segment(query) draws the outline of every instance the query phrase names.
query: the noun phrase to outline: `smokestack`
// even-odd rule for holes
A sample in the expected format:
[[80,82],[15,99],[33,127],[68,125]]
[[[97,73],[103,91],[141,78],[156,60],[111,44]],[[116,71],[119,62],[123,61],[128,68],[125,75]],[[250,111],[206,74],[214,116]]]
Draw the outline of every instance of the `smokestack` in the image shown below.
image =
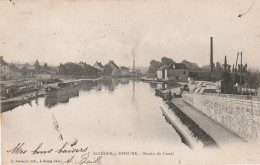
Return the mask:
[[132,72],[135,72],[135,54],[134,49],[132,49],[133,59],[133,68]]
[[210,70],[212,73],[213,69],[213,37],[210,37]]

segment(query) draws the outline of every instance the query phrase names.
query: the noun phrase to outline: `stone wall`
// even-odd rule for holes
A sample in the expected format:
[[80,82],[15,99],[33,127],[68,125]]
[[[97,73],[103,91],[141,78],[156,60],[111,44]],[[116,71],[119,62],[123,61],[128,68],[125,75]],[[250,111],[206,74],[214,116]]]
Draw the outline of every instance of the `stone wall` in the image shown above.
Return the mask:
[[187,93],[183,93],[183,97],[185,101],[199,110],[214,120],[243,138],[247,140],[254,138],[260,138],[260,97],[254,96],[237,95],[221,94],[207,94]]

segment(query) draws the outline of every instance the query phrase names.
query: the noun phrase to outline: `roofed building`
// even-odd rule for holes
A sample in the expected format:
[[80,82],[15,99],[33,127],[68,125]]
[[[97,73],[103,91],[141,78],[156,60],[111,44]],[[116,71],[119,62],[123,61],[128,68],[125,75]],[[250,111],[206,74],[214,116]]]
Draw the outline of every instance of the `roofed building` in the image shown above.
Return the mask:
[[0,56],[0,79],[2,80],[10,78],[9,77],[9,67],[8,63],[7,63],[3,60],[3,56]]
[[160,67],[157,71],[157,78],[162,79],[169,80],[173,80],[182,82],[186,82],[188,81],[188,77],[189,73],[188,69],[186,65],[181,63],[170,63],[172,64],[165,65]]
[[14,65],[16,64],[10,64],[9,67],[10,73],[9,71],[10,79],[20,79],[22,76],[22,72],[19,68]]
[[189,71],[186,65],[182,63],[176,63],[174,66],[174,75],[177,80],[178,81],[182,82],[186,82],[188,81]]
[[112,76],[117,76],[121,74],[120,68],[117,66],[113,60],[110,60],[108,64],[112,67]]
[[52,78],[52,73],[47,70],[43,70],[39,72],[37,76],[38,79],[43,80]]
[[97,62],[92,66],[97,69],[101,72],[105,71],[104,70],[104,66],[100,63],[102,62],[95,61]]
[[157,78],[160,79],[166,79],[166,75],[168,74],[165,74],[166,69],[166,65],[162,66],[157,70]]
[[30,78],[35,78],[37,74],[36,67],[37,66],[31,65],[26,65],[21,69],[23,77]]

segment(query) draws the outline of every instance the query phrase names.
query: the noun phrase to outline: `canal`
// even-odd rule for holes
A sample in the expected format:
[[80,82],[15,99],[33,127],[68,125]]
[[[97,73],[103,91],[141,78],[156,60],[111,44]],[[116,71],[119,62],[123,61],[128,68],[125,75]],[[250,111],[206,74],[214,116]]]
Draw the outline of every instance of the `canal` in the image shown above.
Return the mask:
[[164,151],[173,151],[189,148],[183,144],[180,137],[169,123],[167,123],[160,108],[166,106],[162,99],[155,96],[155,92],[156,84],[145,83],[125,78],[123,79],[108,79],[97,82],[80,82],[75,90],[59,95],[50,93],[45,98],[41,98],[2,114],[2,137],[4,148],[9,148],[19,143],[25,143],[25,145],[31,147],[36,146],[40,143],[43,143],[45,148],[64,144],[66,141],[70,144],[87,145],[91,150],[98,151],[136,151],[140,152],[147,151],[151,152]]

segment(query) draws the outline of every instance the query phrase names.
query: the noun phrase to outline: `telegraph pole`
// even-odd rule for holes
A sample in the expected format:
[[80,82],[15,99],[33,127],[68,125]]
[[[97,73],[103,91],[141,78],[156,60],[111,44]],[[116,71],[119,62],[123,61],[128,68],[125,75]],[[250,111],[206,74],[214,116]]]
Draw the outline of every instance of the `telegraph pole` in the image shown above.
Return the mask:
[[[235,70],[234,80],[232,80],[236,83],[238,81],[234,81],[236,80],[237,70],[239,73],[239,69],[240,67],[240,79],[239,83],[240,93],[242,92],[241,89],[242,89],[241,84],[242,86],[242,73],[243,67],[242,63],[243,65],[242,60],[242,52],[238,52],[237,55],[236,61]],[[240,55],[240,66],[239,68],[238,65],[238,59]]]
[[242,61],[242,51],[240,54],[241,58],[240,65],[240,88],[242,84],[242,72],[243,68]]

